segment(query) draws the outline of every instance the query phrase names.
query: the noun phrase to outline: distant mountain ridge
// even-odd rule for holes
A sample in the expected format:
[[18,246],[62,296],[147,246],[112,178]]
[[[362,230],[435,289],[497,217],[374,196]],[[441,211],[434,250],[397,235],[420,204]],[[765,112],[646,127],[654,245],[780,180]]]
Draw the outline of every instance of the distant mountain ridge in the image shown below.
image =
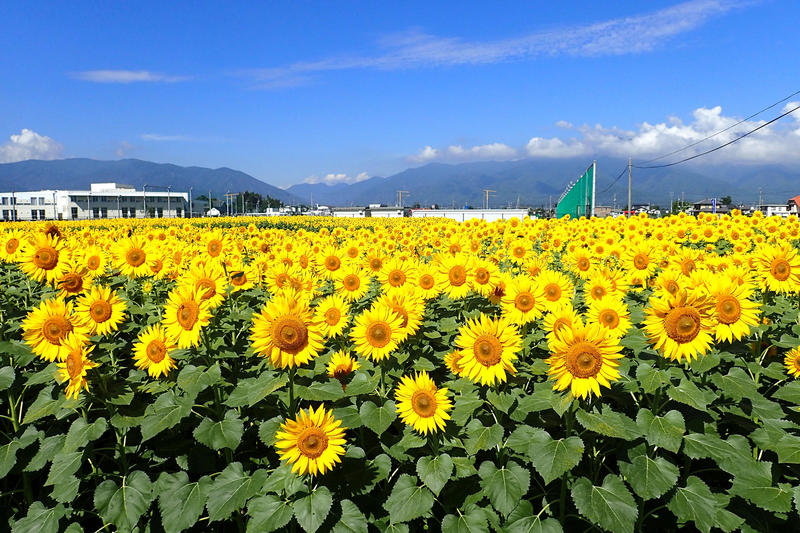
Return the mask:
[[243,172],[227,168],[182,167],[177,165],[157,163],[135,159],[105,161],[81,158],[58,160],[30,160],[13,163],[0,164],[0,191],[54,189],[88,189],[91,183],[106,182],[117,182],[133,186],[140,191],[145,184],[149,190],[165,190],[169,186],[174,191],[187,191],[192,187],[193,196],[208,195],[209,191],[219,199],[227,192],[240,192],[249,191],[279,199],[288,204],[299,204],[301,199],[284,190],[257,179]]
[[[556,202],[569,183],[579,177],[591,163],[584,158],[566,159],[528,159],[513,161],[491,161],[456,164],[433,163],[409,169],[385,178],[375,178],[352,184],[298,184],[285,189],[309,204],[312,198],[314,203],[332,206],[365,205],[371,203],[395,204],[398,190],[410,191],[403,197],[406,206],[418,203],[422,206],[437,204],[448,207],[482,207],[485,189],[490,189],[490,207],[541,206]],[[632,169],[632,203],[651,203],[667,207],[671,198],[695,201],[710,197],[732,196],[734,201],[750,205],[758,202],[760,188],[763,202],[782,202],[800,193],[800,169],[782,165],[749,165],[691,166],[686,165],[656,169]],[[627,201],[627,160],[605,158],[597,160],[598,169],[596,205],[612,205],[623,206]]]

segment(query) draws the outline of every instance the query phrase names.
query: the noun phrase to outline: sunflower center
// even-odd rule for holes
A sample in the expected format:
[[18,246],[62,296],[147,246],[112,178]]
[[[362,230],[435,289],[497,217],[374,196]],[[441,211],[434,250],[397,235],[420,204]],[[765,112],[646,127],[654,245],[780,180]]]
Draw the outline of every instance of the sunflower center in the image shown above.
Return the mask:
[[741,307],[737,299],[730,295],[725,295],[720,297],[716,304],[716,309],[719,322],[726,324],[732,324],[738,321],[741,316]]
[[527,292],[520,292],[515,298],[514,302],[517,309],[523,312],[527,312],[533,309],[535,305],[535,297],[531,293]]
[[602,366],[603,360],[602,356],[596,346],[586,341],[582,341],[572,346],[566,355],[566,367],[568,371],[573,377],[580,378],[588,378],[597,376]]
[[518,246],[514,248],[512,252],[515,257],[520,258],[524,257],[526,251],[524,247],[520,246]]
[[112,307],[109,302],[102,300],[97,300],[91,304],[90,309],[90,315],[93,320],[98,323],[104,322],[110,318],[112,314]]
[[688,276],[695,270],[696,266],[694,261],[690,259],[686,259],[681,263],[681,267],[682,273],[686,276]]
[[356,258],[359,254],[359,253],[358,249],[354,247],[350,247],[347,251],[347,255],[352,259],[352,258]]
[[342,281],[344,288],[349,291],[353,291],[357,290],[360,286],[360,281],[359,277],[355,274],[348,274]]
[[582,257],[577,261],[577,266],[581,271],[585,271],[589,269],[591,265],[590,266],[590,262],[587,257]]
[[461,265],[455,265],[449,270],[448,275],[449,280],[451,285],[456,286],[463,285],[466,281],[466,269]]
[[777,258],[772,261],[770,270],[773,277],[779,281],[784,281],[788,279],[791,273],[791,266],[787,260],[783,258]]
[[369,325],[366,330],[366,339],[373,347],[381,348],[385,346],[390,342],[392,331],[390,326],[386,322],[380,321],[376,321]]
[[308,331],[307,327],[302,321],[295,317],[291,316],[284,316],[277,319],[273,326],[273,343],[283,351],[293,353],[297,353],[308,344]]
[[277,275],[275,279],[275,283],[278,288],[282,288],[286,283],[289,279],[289,275],[285,273],[281,273]]
[[493,366],[497,364],[501,361],[502,350],[502,346],[498,338],[489,334],[484,334],[477,338],[473,345],[473,352],[476,359],[479,363],[487,367]]
[[83,363],[82,358],[80,352],[74,351],[69,353],[66,359],[65,365],[71,380],[75,378],[80,376],[83,367]]
[[611,309],[605,309],[600,312],[599,317],[599,322],[609,329],[615,329],[619,325],[620,321],[619,316],[617,312]]
[[177,313],[177,321],[184,330],[191,330],[199,319],[199,305],[193,301],[185,301],[180,304]]
[[401,286],[405,283],[406,279],[406,275],[400,270],[395,270],[391,271],[388,277],[389,284],[395,287]]
[[212,239],[208,244],[207,248],[208,252],[211,257],[218,257],[222,250],[222,242],[217,239]]
[[328,437],[319,427],[309,427],[300,434],[297,440],[297,445],[298,449],[302,455],[310,459],[315,459],[321,456],[328,446]]
[[665,289],[671,294],[676,294],[679,289],[680,288],[676,281],[672,280],[671,280],[666,283]]
[[150,264],[150,268],[152,272],[156,274],[160,272],[163,268],[163,263],[160,259],[156,259]]
[[5,249],[8,254],[14,254],[18,248],[19,247],[19,243],[18,239],[14,238],[10,238],[5,244]]
[[154,363],[159,363],[165,358],[167,350],[166,346],[164,342],[158,339],[155,339],[150,341],[146,349],[146,353],[149,359]]
[[334,271],[339,269],[341,265],[341,261],[336,255],[326,256],[324,263],[325,267],[330,271]]
[[401,328],[405,328],[408,324],[409,317],[407,312],[403,306],[397,305],[391,305],[391,309],[401,318]]
[[680,344],[691,342],[699,334],[701,325],[701,318],[699,312],[692,307],[677,307],[669,312],[665,318],[664,326],[667,335],[672,339]]
[[555,283],[549,283],[544,289],[545,294],[546,298],[550,301],[556,301],[561,298],[562,291],[559,285]]
[[240,286],[244,285],[247,281],[247,277],[245,271],[236,271],[231,277],[231,284],[235,286]]
[[423,274],[419,280],[419,284],[422,289],[426,290],[430,290],[434,285],[434,279],[432,275],[428,274]]
[[52,316],[47,318],[47,319],[42,326],[42,334],[51,344],[60,345],[60,341],[69,333],[73,330],[73,326],[69,320],[62,316]]
[[216,285],[212,279],[206,278],[202,278],[196,281],[195,286],[199,293],[201,293],[201,300],[208,300],[216,295]]
[[475,279],[478,284],[484,285],[489,282],[490,274],[488,270],[482,267],[478,267],[475,272]]
[[381,269],[383,265],[381,260],[378,258],[372,258],[369,263],[370,268],[374,271],[377,271]]
[[142,249],[138,248],[132,248],[126,252],[126,262],[133,267],[137,267],[141,265],[145,262],[146,258],[146,254]]
[[552,330],[554,334],[558,334],[559,329],[563,327],[572,328],[572,323],[570,319],[563,317],[559,317],[554,323]]
[[58,251],[49,246],[39,247],[34,255],[33,262],[39,268],[46,270],[50,270],[54,268],[58,262]]
[[339,323],[341,317],[341,313],[338,309],[334,308],[329,308],[331,309],[326,310],[324,314],[324,319],[326,323],[330,326],[334,326]]
[[601,286],[594,286],[591,291],[592,296],[596,299],[600,299],[605,296],[606,296],[607,292],[605,288]]
[[92,270],[96,270],[99,268],[100,264],[100,259],[97,255],[93,255],[88,258],[86,262],[87,267]]
[[60,287],[67,292],[72,293],[76,293],[80,292],[83,288],[83,278],[79,274],[73,273],[69,273],[64,276],[60,282]]
[[649,256],[639,253],[634,256],[633,263],[635,267],[640,270],[643,270],[647,268],[650,262]]
[[435,397],[432,393],[426,390],[418,390],[413,393],[411,400],[412,407],[415,413],[419,416],[425,418],[433,416],[436,412],[437,404]]

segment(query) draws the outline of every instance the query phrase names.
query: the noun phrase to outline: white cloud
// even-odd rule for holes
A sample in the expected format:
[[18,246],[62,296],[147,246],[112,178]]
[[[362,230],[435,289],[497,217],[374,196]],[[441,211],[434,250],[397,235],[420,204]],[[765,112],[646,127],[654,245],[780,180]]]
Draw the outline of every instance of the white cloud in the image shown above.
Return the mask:
[[569,129],[573,128],[573,124],[570,122],[564,120],[560,120],[555,123],[556,128],[557,127],[563,129]]
[[384,49],[382,54],[370,56],[344,56],[299,62],[284,66],[247,70],[239,73],[255,79],[257,88],[271,89],[296,86],[311,82],[315,73],[357,69],[371,69],[392,70],[440,66],[489,64],[542,57],[575,56],[585,57],[630,54],[652,51],[677,36],[696,29],[713,17],[720,16],[733,9],[753,4],[752,0],[691,0],[661,10],[641,15],[625,17],[572,27],[542,30],[525,35],[493,41],[473,42],[459,38],[430,35],[416,29],[384,37],[378,44]]
[[20,133],[15,135],[10,135],[10,142],[0,146],[0,163],[8,163],[31,159],[47,160],[60,158],[63,150],[63,146],[52,138],[41,135],[29,129],[22,129]]
[[182,76],[170,75],[143,70],[90,70],[74,73],[72,76],[77,79],[99,83],[121,83],[126,84],[140,82],[150,82],[171,83],[189,80],[192,77],[186,76]]
[[[692,112],[692,120],[686,123],[676,116],[667,117],[665,121],[654,124],[643,122],[634,130],[598,125],[571,126],[570,137],[532,137],[524,147],[517,148],[501,143],[494,143],[467,148],[457,145],[441,149],[428,146],[406,159],[418,163],[438,161],[508,160],[525,156],[536,158],[563,158],[599,155],[638,159],[640,163],[659,156],[658,164],[673,162],[723,145],[764,124],[768,120],[750,120],[739,123],[741,118],[723,115],[721,106],[711,108],[701,107]],[[783,120],[770,125],[718,151],[698,159],[696,161],[713,163],[724,162],[755,163],[800,161],[800,108]],[[783,114],[799,106],[800,102],[792,102],[783,107]],[[668,157],[659,157],[681,149],[681,151]],[[698,145],[682,150],[693,142]]]
[[189,136],[183,135],[167,135],[156,133],[145,133],[140,136],[142,140],[148,141],[165,142],[172,142],[176,141],[185,142],[190,142],[195,141],[198,139]]
[[115,152],[118,157],[123,157],[135,147],[129,142],[122,140],[120,143]]
[[350,184],[359,182],[370,178],[367,172],[362,172],[353,177],[350,176],[344,173],[330,173],[321,177],[314,175],[307,177],[304,181],[304,183],[313,184],[323,183],[329,185],[344,183]]

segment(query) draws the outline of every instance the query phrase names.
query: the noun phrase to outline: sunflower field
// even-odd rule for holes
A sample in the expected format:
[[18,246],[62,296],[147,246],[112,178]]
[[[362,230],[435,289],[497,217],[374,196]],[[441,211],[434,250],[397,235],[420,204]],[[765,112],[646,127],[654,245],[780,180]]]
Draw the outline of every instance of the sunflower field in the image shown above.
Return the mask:
[[311,217],[13,223],[0,226],[0,509],[4,530],[22,533],[126,531],[489,532],[774,531],[800,522],[800,321],[800,223],[796,220],[734,214],[730,216],[453,222],[441,219],[336,219]]

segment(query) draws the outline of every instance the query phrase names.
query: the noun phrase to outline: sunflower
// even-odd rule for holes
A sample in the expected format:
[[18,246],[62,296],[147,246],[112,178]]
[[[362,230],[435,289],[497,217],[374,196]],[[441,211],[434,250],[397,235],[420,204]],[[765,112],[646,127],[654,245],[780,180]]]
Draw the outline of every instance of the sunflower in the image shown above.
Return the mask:
[[630,272],[636,279],[640,279],[645,281],[650,278],[658,266],[657,262],[654,256],[654,250],[651,244],[645,241],[634,244],[627,249],[621,258],[622,266]]
[[71,332],[78,340],[84,343],[88,342],[89,329],[83,322],[80,317],[73,313],[73,302],[67,302],[62,298],[42,300],[39,307],[31,310],[22,324],[23,332],[23,337],[34,353],[49,362],[56,360],[63,361],[70,350],[62,343]]
[[89,390],[88,383],[86,379],[87,370],[98,366],[100,364],[90,360],[87,356],[92,350],[94,346],[87,346],[82,338],[70,332],[62,341],[62,346],[66,352],[62,362],[57,363],[57,376],[63,381],[68,383],[66,389],[66,397],[77,399],[82,389]]
[[150,243],[137,237],[128,237],[115,245],[115,265],[119,270],[121,274],[133,278],[150,275],[150,269],[148,265]]
[[234,263],[231,267],[227,268],[228,282],[232,293],[243,291],[253,288],[259,281],[259,272],[253,263],[246,264],[240,260]]
[[137,368],[147,371],[151,377],[156,378],[162,375],[166,376],[176,366],[174,360],[170,357],[170,353],[176,349],[176,345],[167,336],[165,331],[160,324],[154,324],[140,332],[137,342],[133,346],[134,359]]
[[593,324],[597,324],[606,329],[610,337],[622,338],[632,326],[630,319],[630,313],[625,303],[614,295],[590,302],[586,318],[587,325]]
[[492,293],[487,297],[492,304],[499,305],[504,297],[506,296],[507,291],[513,280],[510,274],[506,272],[507,273],[501,273]]
[[561,328],[558,337],[549,340],[549,348],[552,355],[545,360],[549,367],[548,373],[551,379],[555,379],[554,390],[563,391],[569,387],[574,397],[585,398],[592,393],[597,396],[601,395],[599,385],[610,388],[610,381],[619,380],[618,359],[624,356],[620,353],[622,349],[615,337],[611,337],[602,326],[594,324],[585,326],[576,325],[571,328]]
[[336,278],[334,285],[336,293],[344,297],[349,303],[360,299],[369,289],[370,279],[364,276],[359,266],[351,265],[342,269],[341,276]]
[[204,245],[203,254],[213,260],[220,259],[218,260],[224,259],[226,254],[231,248],[231,241],[225,232],[223,232],[220,228],[209,233],[204,240]]
[[205,262],[199,261],[195,261],[189,269],[182,279],[182,284],[190,286],[194,288],[200,296],[201,300],[207,303],[210,309],[214,309],[220,306],[224,301],[226,295],[227,283],[226,277],[223,269],[218,262],[211,261]]
[[533,254],[530,241],[522,238],[518,238],[511,241],[510,242],[507,248],[507,257],[515,264],[520,265],[526,262]]
[[394,293],[402,290],[417,283],[417,271],[416,266],[413,262],[402,259],[398,257],[393,257],[383,262],[383,266],[378,276],[378,278],[381,284],[381,288],[384,293]]
[[796,378],[800,377],[800,347],[791,350],[787,353],[784,359],[784,364],[786,368],[788,374]]
[[571,302],[574,292],[574,286],[569,277],[562,273],[547,269],[545,269],[535,278],[543,293],[545,307],[549,310],[559,307],[564,303]]
[[264,280],[269,291],[274,294],[291,285],[291,279],[298,277],[301,272],[300,268],[282,263],[274,263],[265,269],[264,274]]
[[95,245],[90,245],[78,253],[80,257],[79,262],[86,267],[93,276],[99,276],[104,274],[107,266],[107,255],[102,249]]
[[438,271],[429,264],[420,262],[417,267],[417,278],[414,288],[418,295],[424,300],[430,300],[436,298],[443,290],[443,281]]
[[716,323],[711,313],[713,306],[705,296],[695,291],[682,290],[674,295],[654,296],[650,298],[643,326],[651,344],[666,357],[679,362],[685,357],[689,360],[707,352],[713,340],[712,336]]
[[543,327],[547,334],[548,339],[559,337],[559,331],[563,328],[572,328],[579,325],[583,325],[583,321],[570,302],[566,302],[551,311],[544,316]]
[[731,279],[724,274],[711,278],[707,290],[715,307],[717,324],[715,330],[715,338],[719,341],[732,342],[740,339],[749,334],[752,327],[757,326],[759,322],[758,315],[760,304],[750,300],[753,290],[747,285],[739,285],[737,281]]
[[657,277],[655,281],[655,286],[657,291],[663,291],[669,294],[675,294],[682,288],[687,288],[686,280],[679,269],[671,268],[662,271]]
[[520,326],[529,323],[542,316],[545,309],[545,295],[540,285],[534,280],[525,276],[521,276],[513,279],[512,283],[508,286],[507,291],[501,302],[503,316],[507,317],[512,322]]
[[615,293],[614,286],[610,280],[604,275],[596,270],[584,281],[583,290],[584,301],[588,304],[594,301],[599,300]]
[[486,385],[490,385],[507,380],[507,371],[513,375],[516,371],[513,362],[517,357],[522,348],[522,340],[516,327],[505,317],[497,319],[482,314],[478,317],[470,320],[459,329],[459,334],[455,341],[456,346],[461,349],[462,355],[458,362],[463,369],[463,375],[467,376],[474,381]]
[[13,263],[18,261],[21,256],[20,252],[23,248],[25,241],[24,235],[21,231],[11,230],[5,232],[0,235],[0,261],[7,263]]
[[63,241],[55,237],[42,233],[38,233],[24,244],[23,248],[19,253],[19,264],[22,271],[36,281],[52,283],[62,275],[66,267],[66,260],[68,254]]
[[112,291],[110,287],[100,286],[93,286],[89,292],[77,299],[75,306],[75,313],[88,326],[90,334],[106,335],[117,330],[126,317],[126,303],[118,296],[116,291]]
[[578,277],[584,279],[588,278],[596,264],[589,250],[582,248],[577,248],[566,257],[566,263],[569,269]]
[[331,358],[327,366],[328,377],[337,379],[341,382],[344,390],[345,385],[344,381],[349,375],[360,367],[359,363],[347,353],[341,350],[332,354]]
[[452,408],[452,403],[447,394],[448,388],[438,388],[426,371],[416,372],[414,377],[408,376],[403,376],[395,391],[395,397],[397,404],[397,410],[403,422],[421,434],[435,433],[445,428],[446,422],[451,417],[448,413]]
[[454,375],[459,376],[463,376],[463,369],[460,363],[462,356],[462,352],[458,350],[455,350],[448,353],[444,356],[444,362],[447,367]]
[[319,325],[325,338],[330,338],[339,335],[347,327],[349,320],[349,306],[342,296],[338,295],[331,295],[321,300],[315,309],[315,320]]
[[62,272],[54,281],[54,285],[59,291],[58,295],[65,298],[80,295],[85,293],[92,287],[93,279],[87,267],[84,266],[71,260],[64,261],[64,267]]
[[421,319],[425,309],[425,305],[423,301],[412,292],[406,291],[383,295],[376,300],[373,306],[384,306],[390,309],[401,318],[401,325],[397,335],[398,342],[401,342],[418,331],[421,323]]
[[179,347],[183,349],[199,345],[201,328],[207,325],[211,315],[208,308],[208,304],[193,286],[185,285],[177,287],[170,292],[164,313],[163,323],[167,335],[176,342]]
[[492,293],[499,278],[499,269],[493,262],[483,259],[477,259],[474,264],[470,279],[471,289],[486,298]]
[[341,274],[341,269],[345,261],[346,255],[343,250],[333,246],[330,246],[320,252],[317,258],[317,269],[318,275],[325,279],[334,279]]
[[756,269],[759,275],[762,289],[786,294],[800,291],[800,256],[795,249],[788,245],[781,246],[771,245],[762,247],[756,255]]
[[437,268],[444,281],[443,290],[451,299],[456,300],[465,298],[470,293],[470,285],[469,280],[472,275],[472,261],[469,255],[463,253],[459,253],[455,255],[445,254],[441,255]]
[[361,355],[375,361],[380,361],[387,358],[389,354],[397,348],[399,342],[398,337],[399,333],[402,328],[402,319],[396,313],[386,306],[374,306],[356,317],[350,336],[355,344],[356,351]]
[[269,359],[274,368],[293,368],[309,362],[318,355],[323,346],[323,336],[320,326],[313,320],[312,313],[305,300],[281,294],[270,301],[254,316],[250,337],[255,353]]
[[292,471],[302,475],[308,472],[312,476],[331,470],[345,452],[343,445],[346,443],[344,433],[345,427],[341,426],[341,421],[334,418],[333,411],[326,411],[321,404],[316,411],[311,407],[307,412],[302,409],[295,420],[286,420],[276,433],[276,441],[275,446],[281,459],[292,465]]

